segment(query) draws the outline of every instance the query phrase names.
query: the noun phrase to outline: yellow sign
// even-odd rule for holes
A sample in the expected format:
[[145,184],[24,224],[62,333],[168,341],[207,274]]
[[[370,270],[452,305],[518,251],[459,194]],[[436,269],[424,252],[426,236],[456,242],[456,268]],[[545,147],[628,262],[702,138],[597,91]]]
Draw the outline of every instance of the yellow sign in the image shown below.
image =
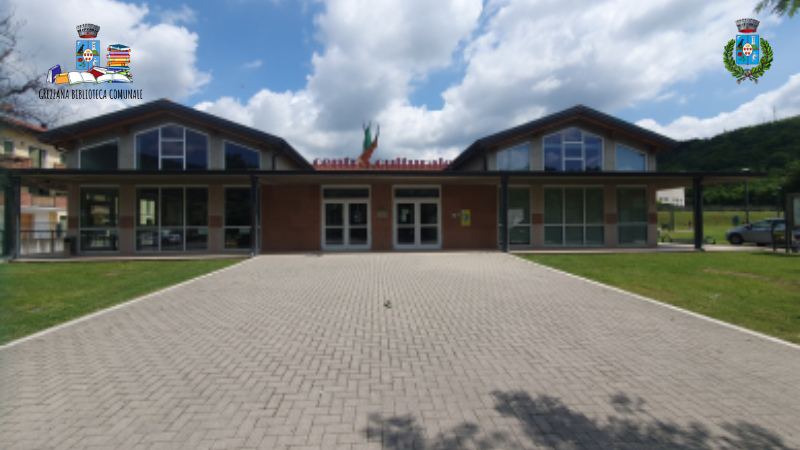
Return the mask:
[[461,222],[462,226],[466,226],[464,227],[470,226],[471,222],[471,217],[470,210],[462,210],[461,215]]

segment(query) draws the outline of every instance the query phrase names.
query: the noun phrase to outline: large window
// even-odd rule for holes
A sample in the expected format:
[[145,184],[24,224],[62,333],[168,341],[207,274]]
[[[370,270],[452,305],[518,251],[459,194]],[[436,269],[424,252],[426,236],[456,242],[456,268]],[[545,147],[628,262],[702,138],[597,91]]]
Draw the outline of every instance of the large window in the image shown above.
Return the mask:
[[95,146],[79,150],[79,168],[85,170],[109,170],[113,171],[118,169],[118,143],[116,140]]
[[119,228],[118,221],[119,199],[119,190],[115,188],[81,188],[79,234],[80,251],[84,252],[97,251],[118,251]]
[[168,125],[158,129],[136,134],[136,168],[140,170],[206,170],[208,165],[208,136],[186,128],[175,125]]
[[208,189],[203,187],[163,187],[137,188],[136,235],[136,251],[188,251],[208,249]]
[[3,153],[6,154],[12,154],[14,149],[14,146],[13,141],[4,141],[3,144]]
[[224,239],[225,243],[225,249],[251,249],[251,234],[251,192],[250,188],[225,188],[225,195]]
[[575,128],[570,128],[561,132],[544,137],[544,171],[602,171],[602,158],[603,142],[600,138]]
[[503,171],[530,171],[530,153],[529,144],[526,143],[515,147],[500,151],[497,154],[497,169]]
[[260,169],[260,152],[229,142],[225,142],[224,146],[225,160],[225,170],[247,170],[252,169],[256,170]]
[[647,219],[648,217],[647,192],[646,188],[618,188],[617,193],[618,217],[618,239],[619,245],[625,245],[642,246],[647,245]]
[[586,187],[567,187],[565,188],[545,188],[544,192],[545,202],[545,245],[558,246],[579,246],[604,245],[604,196],[602,188]]
[[[531,245],[530,234],[531,215],[530,208],[530,187],[508,187],[508,193],[509,243],[512,245]],[[502,188],[498,193],[498,242],[501,246],[504,241],[503,229],[502,204]]]
[[638,171],[643,172],[647,170],[646,165],[647,162],[646,153],[632,149],[619,144],[616,144],[616,171]]
[[47,156],[47,150],[34,147],[29,147],[29,157],[31,160],[31,168],[46,168]]

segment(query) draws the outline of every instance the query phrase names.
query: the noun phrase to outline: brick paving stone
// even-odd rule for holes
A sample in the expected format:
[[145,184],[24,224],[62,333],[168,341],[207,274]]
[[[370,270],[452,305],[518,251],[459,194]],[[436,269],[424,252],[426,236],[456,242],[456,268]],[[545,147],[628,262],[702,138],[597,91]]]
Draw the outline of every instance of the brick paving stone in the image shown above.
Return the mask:
[[73,449],[324,449],[479,448],[483,449],[736,448],[800,449],[800,350],[665,308],[498,253],[393,253],[266,256],[39,338],[0,349],[0,440],[2,448]]

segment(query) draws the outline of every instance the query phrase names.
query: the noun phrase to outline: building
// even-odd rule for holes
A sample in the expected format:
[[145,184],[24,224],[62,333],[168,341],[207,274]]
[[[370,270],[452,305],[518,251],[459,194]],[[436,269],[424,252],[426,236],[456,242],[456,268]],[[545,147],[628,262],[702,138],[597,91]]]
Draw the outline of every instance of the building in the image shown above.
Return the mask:
[[[699,196],[705,184],[739,181],[761,175],[737,173],[656,173],[656,156],[677,146],[676,141],[580,105],[477,140],[442,170],[394,169],[387,165],[378,170],[317,170],[285,140],[164,99],[47,131],[41,140],[65,151],[67,170],[17,169],[11,172],[14,186],[51,184],[69,192],[68,229],[80,254],[143,255],[180,252],[243,253],[441,249],[500,249],[504,250],[576,247],[653,247],[657,245],[657,190],[693,186]],[[695,225],[702,237],[702,202],[697,202]]]
[[[67,197],[56,191],[45,186],[32,185],[22,187],[19,194],[21,239],[21,254],[41,253],[62,250],[60,236],[66,232]],[[0,168],[11,169],[23,168],[44,169],[59,169],[67,167],[63,164],[62,154],[51,145],[41,142],[38,138],[46,129],[29,123],[0,115],[0,137],[3,147],[0,157]],[[5,195],[0,195],[0,218],[5,216]],[[5,221],[0,219],[0,234],[5,234]]]
[[685,190],[682,186],[681,188],[670,189],[666,190],[661,190],[657,192],[657,201],[663,204],[667,204],[679,207],[685,207]]

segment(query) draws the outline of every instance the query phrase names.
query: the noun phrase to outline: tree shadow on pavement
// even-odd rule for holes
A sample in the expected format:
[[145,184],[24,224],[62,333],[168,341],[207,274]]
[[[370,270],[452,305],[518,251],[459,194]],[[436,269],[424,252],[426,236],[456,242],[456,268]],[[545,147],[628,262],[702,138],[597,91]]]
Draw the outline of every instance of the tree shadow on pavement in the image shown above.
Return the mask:
[[539,448],[568,449],[687,449],[710,450],[755,449],[764,450],[799,450],[785,445],[781,437],[757,424],[744,422],[718,424],[726,433],[715,434],[700,422],[693,422],[684,426],[651,418],[646,412],[644,399],[633,399],[622,393],[611,396],[610,405],[616,413],[607,415],[606,420],[601,422],[567,406],[555,396],[541,395],[534,399],[524,391],[508,392],[496,391],[492,393],[496,402],[495,411],[502,417],[517,419],[519,426],[500,427],[496,430],[484,430],[476,423],[465,422],[446,430],[427,430],[412,415],[385,417],[379,414],[370,414],[368,426],[362,431],[369,441],[382,443],[383,448],[389,450],[413,449],[420,450],[469,449],[516,449]]

